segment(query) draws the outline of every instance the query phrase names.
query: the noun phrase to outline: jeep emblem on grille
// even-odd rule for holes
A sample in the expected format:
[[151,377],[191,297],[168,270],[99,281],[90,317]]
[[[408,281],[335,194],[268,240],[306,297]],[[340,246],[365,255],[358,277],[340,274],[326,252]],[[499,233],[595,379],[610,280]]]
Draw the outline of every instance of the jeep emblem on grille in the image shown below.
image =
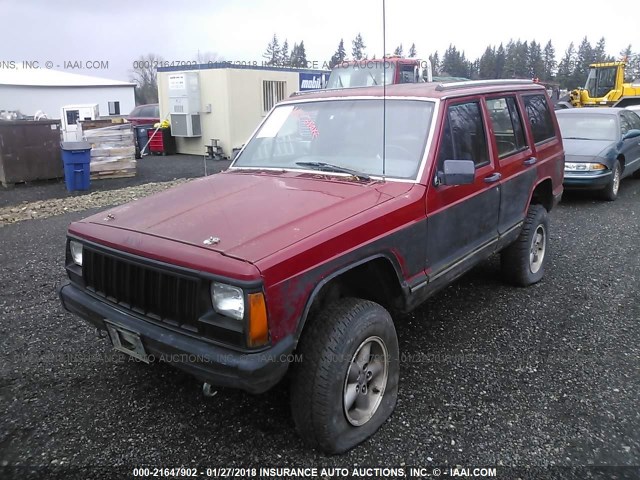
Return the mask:
[[204,246],[205,245],[214,245],[219,243],[220,241],[221,240],[217,237],[214,237],[212,236],[203,241]]

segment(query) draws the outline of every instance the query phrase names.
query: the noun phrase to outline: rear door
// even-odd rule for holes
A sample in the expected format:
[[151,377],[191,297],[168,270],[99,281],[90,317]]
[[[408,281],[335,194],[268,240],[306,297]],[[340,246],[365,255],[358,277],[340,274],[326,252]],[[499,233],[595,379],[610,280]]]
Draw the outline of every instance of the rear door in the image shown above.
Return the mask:
[[564,170],[564,152],[558,126],[547,96],[543,89],[539,89],[535,91],[523,92],[520,97],[520,102],[526,127],[527,136],[532,147],[536,168],[536,184],[545,180],[550,180],[553,195],[558,197],[562,192],[562,185]]
[[529,201],[529,197],[537,178],[536,167],[537,160],[526,134],[522,113],[522,108],[515,94],[500,94],[487,97],[486,102],[492,148],[501,174],[501,195],[498,224],[498,233],[502,236],[508,235],[512,231],[516,231],[525,216]]
[[442,185],[430,184],[427,196],[427,270],[430,282],[441,277],[446,280],[456,276],[472,265],[481,257],[487,256],[494,251],[497,237],[498,215],[500,199],[499,183],[500,177],[489,151],[487,136],[487,126],[481,96],[463,101],[447,102],[444,112],[436,161],[436,170],[441,171],[445,160],[473,160],[476,166],[475,182],[467,185]]

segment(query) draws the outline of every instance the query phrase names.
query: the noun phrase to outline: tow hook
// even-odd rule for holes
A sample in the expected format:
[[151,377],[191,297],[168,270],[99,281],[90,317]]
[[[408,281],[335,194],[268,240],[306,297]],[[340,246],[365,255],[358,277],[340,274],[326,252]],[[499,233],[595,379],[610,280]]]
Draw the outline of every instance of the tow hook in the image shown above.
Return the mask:
[[212,397],[216,395],[217,394],[217,390],[213,390],[213,389],[212,385],[206,382],[203,385],[202,390],[205,397]]

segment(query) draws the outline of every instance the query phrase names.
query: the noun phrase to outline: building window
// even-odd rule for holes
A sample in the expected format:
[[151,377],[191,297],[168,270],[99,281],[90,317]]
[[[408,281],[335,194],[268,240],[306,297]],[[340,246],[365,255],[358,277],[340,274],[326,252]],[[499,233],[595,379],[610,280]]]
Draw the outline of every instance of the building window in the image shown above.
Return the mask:
[[285,98],[286,86],[286,81],[269,81],[265,80],[263,83],[263,114],[267,114],[271,110],[275,104],[279,102]]
[[77,122],[79,118],[79,111],[77,110],[68,110],[67,109],[66,114],[67,125],[76,125]]
[[113,102],[108,102],[109,114],[110,115],[120,115],[120,103],[119,101],[115,101]]

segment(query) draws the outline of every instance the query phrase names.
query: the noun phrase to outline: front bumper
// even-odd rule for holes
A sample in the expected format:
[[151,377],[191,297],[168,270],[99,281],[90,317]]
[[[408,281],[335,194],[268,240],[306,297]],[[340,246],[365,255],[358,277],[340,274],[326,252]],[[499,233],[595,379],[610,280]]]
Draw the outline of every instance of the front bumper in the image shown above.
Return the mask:
[[72,283],[67,283],[61,287],[59,294],[63,305],[66,310],[79,316],[101,330],[106,330],[105,321],[122,328],[139,334],[147,354],[163,360],[203,381],[219,386],[237,388],[253,393],[265,392],[279,382],[285,374],[289,365],[289,354],[293,351],[294,341],[292,336],[285,337],[273,347],[257,353],[243,353],[212,344],[206,341],[159,326],[132,315],[94,297]]
[[565,172],[563,186],[568,189],[603,189],[610,181],[612,173],[609,169],[601,173],[573,173]]

